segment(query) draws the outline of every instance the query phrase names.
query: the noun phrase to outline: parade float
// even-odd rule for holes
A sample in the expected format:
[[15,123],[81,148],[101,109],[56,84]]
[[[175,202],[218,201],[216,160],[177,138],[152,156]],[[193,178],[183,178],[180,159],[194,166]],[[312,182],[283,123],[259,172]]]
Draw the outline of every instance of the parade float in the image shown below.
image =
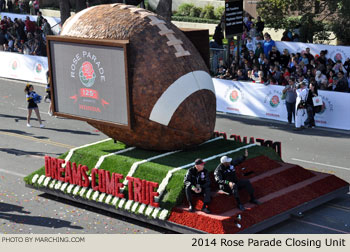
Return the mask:
[[[61,35],[48,37],[49,66],[51,79],[53,110],[55,115],[85,121],[108,136],[105,140],[74,148],[58,157],[46,156],[42,167],[25,178],[26,186],[73,201],[88,205],[182,233],[255,233],[335,198],[349,191],[349,184],[333,175],[307,170],[299,166],[282,162],[281,143],[250,136],[230,135],[214,131],[216,115],[216,100],[214,87],[205,63],[195,47],[182,31],[156,14],[130,5],[113,4],[95,6],[81,11],[65,22]],[[241,156],[246,148],[249,152],[248,159],[236,168],[238,177],[250,179],[261,205],[251,205],[248,201],[248,194],[242,190],[240,197],[248,210],[242,212],[238,209],[233,197],[219,191],[213,177],[213,171],[219,163],[220,157],[226,155],[233,158]],[[202,205],[201,196],[195,197],[195,212],[188,212],[188,203],[184,196],[183,180],[188,168],[193,166],[195,158],[202,158],[206,163],[206,168],[211,174],[212,201],[209,207],[211,214],[200,212]]]

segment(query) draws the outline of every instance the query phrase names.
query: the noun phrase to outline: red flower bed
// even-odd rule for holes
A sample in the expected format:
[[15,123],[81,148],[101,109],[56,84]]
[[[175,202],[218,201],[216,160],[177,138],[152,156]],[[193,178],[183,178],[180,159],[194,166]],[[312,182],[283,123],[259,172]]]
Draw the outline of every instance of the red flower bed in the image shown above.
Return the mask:
[[[236,167],[236,173],[238,178],[242,178],[247,179],[257,176],[263,173],[277,168],[281,166],[279,162],[272,160],[265,156],[259,156],[245,161],[241,164]],[[214,191],[218,189],[218,185],[215,181],[213,172],[211,172],[210,175],[211,183],[211,187],[212,191]],[[242,168],[246,168],[243,171]]]
[[[241,214],[243,219],[239,222],[242,226],[242,228],[235,232],[238,232],[255,224],[291,209],[297,206],[310,201],[335,190],[348,185],[346,182],[332,175],[311,184],[302,188],[285,194],[275,198],[263,204],[253,208],[249,211],[245,211]],[[233,216],[223,222],[224,233],[233,233],[232,224],[237,218]]]
[[205,232],[212,233],[225,233],[225,228],[224,230],[223,224],[220,220],[211,218],[207,215],[198,215],[196,212],[192,213],[182,209],[176,208],[174,208],[171,213],[170,218],[169,216],[169,221],[190,227],[205,231]]
[[[283,189],[287,187],[303,181],[309,179],[315,175],[311,172],[298,166],[295,166],[274,175],[264,178],[253,183],[256,198],[260,198],[269,194]],[[211,211],[215,214],[220,214],[225,212],[233,208],[237,207],[236,202],[233,196],[219,194],[219,195],[213,197],[210,206]],[[242,203],[247,203],[250,199],[248,194],[244,189],[239,192]]]
[[[259,156],[254,158],[245,161],[241,164],[236,167],[237,173],[238,178],[251,178],[259,175],[263,173],[277,168],[281,166],[279,162],[272,160],[265,156]],[[246,177],[245,174],[250,174]],[[246,168],[243,171],[242,168]]]
[[258,198],[265,196],[271,193],[282,189],[295,184],[303,181],[315,176],[313,173],[299,166],[295,166],[291,168],[271,176],[262,179],[252,184],[255,190],[256,196]]

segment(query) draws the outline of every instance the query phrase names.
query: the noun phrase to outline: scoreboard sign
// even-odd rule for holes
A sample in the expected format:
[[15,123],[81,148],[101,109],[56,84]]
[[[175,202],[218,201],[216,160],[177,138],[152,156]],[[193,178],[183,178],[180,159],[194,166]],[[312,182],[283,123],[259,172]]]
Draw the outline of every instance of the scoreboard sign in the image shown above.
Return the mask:
[[237,34],[241,34],[243,31],[243,0],[225,0],[225,31],[226,37],[232,36]]
[[55,115],[92,122],[96,121],[116,125],[122,127],[131,128],[130,123],[129,94],[127,60],[127,49],[128,41],[117,41],[82,39],[60,36],[48,36],[48,44],[49,66],[51,78],[51,96],[53,104],[53,110]]

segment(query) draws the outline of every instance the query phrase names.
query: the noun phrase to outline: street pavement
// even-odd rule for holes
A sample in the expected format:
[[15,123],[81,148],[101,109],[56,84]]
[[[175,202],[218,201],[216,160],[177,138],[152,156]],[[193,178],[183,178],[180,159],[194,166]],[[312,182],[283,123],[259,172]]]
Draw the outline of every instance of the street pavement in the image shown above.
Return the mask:
[[[172,231],[166,230],[117,215],[54,197],[29,188],[24,187],[23,177],[40,168],[44,163],[44,155],[58,156],[71,148],[98,141],[107,138],[104,134],[96,130],[85,122],[63,118],[50,117],[47,112],[49,103],[42,102],[39,106],[42,119],[46,127],[41,129],[35,115],[33,115],[32,128],[26,128],[26,103],[24,91],[25,82],[5,79],[0,79],[0,230],[0,234],[24,234],[28,233],[41,234],[97,234],[101,233],[108,234],[147,234],[172,233]],[[282,142],[282,157],[285,162],[297,164],[308,169],[334,174],[350,183],[350,132],[346,131],[318,128],[305,130],[301,132],[294,132],[291,125],[282,122],[217,113],[216,130],[226,132],[228,136],[234,134],[251,137],[261,138]],[[262,233],[350,233],[350,194],[340,198],[305,213],[303,218],[295,217],[285,222],[263,231]],[[41,95],[45,96],[45,85],[34,84],[35,91]]]

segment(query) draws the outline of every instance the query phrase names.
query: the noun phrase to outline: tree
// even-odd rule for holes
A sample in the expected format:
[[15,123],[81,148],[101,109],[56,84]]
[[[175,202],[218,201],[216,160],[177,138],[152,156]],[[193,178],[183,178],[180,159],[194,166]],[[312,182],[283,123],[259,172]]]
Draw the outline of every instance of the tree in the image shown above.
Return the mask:
[[[70,10],[72,6],[71,3],[71,1],[67,0],[59,0],[60,15],[61,19],[61,24],[63,25],[66,20],[70,17]],[[75,0],[74,3],[73,7],[75,7],[75,11],[78,12],[86,8],[86,0]]]
[[338,39],[341,43],[341,44],[350,45],[350,1],[348,0],[342,0],[344,1],[339,1],[337,5],[336,17],[334,21],[331,26],[332,31],[333,31]]
[[172,11],[172,0],[150,0],[148,1],[151,8],[159,15],[163,17],[168,21],[172,20],[171,19]]
[[87,7],[86,2],[86,0],[75,0],[75,11],[78,12],[86,8]]
[[70,17],[70,5],[69,0],[59,0],[60,15],[61,21],[62,26],[66,20]]
[[290,6],[292,5],[293,0],[263,0],[257,3],[257,10],[259,15],[264,21],[267,26],[272,27],[276,29],[285,29],[287,25],[287,18],[289,14],[290,10]]
[[313,43],[314,38],[326,39],[329,38],[329,33],[325,32],[334,18],[334,14],[338,2],[348,0],[263,0],[258,3],[257,8],[259,15],[264,19],[267,26],[277,29],[284,29],[292,30],[296,28],[300,28],[300,41]]

